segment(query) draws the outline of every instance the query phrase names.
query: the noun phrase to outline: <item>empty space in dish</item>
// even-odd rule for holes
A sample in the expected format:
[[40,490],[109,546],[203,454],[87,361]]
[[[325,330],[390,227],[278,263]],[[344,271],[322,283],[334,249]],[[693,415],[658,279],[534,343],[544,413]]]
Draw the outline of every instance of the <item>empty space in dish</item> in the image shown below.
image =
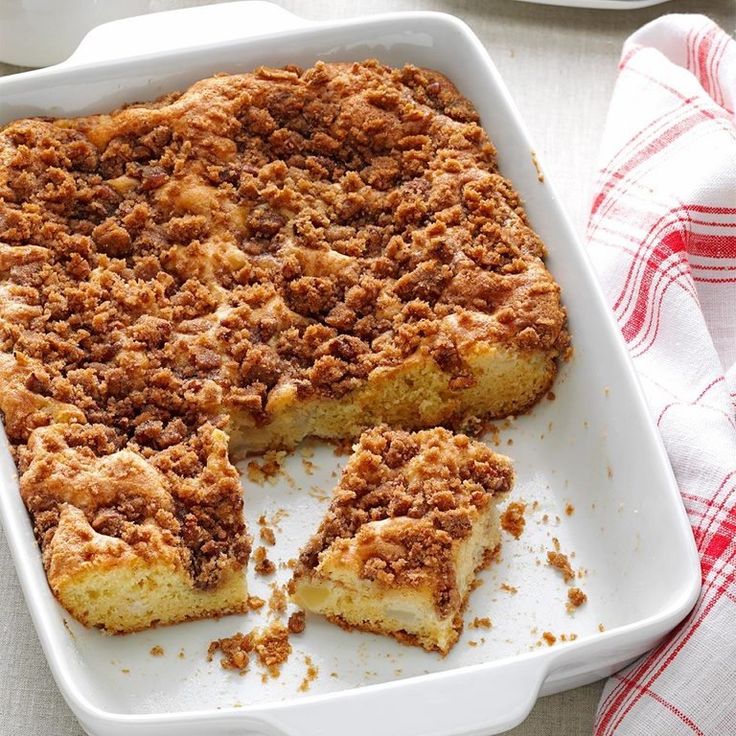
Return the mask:
[[[6,81],[0,106],[0,122],[35,114],[66,116],[106,111],[126,102],[149,100],[219,71],[247,71],[259,65],[312,64],[315,60],[346,61],[375,57],[394,66],[410,63],[443,71],[475,105],[498,152],[500,170],[522,194],[531,224],[550,249],[548,266],[561,285],[574,346],[574,358],[562,366],[552,400],[544,399],[528,415],[496,423],[499,432],[485,439],[513,458],[518,478],[510,499],[527,502],[526,529],[517,541],[504,532],[500,559],[479,575],[484,582],[470,597],[462,638],[446,658],[370,634],[346,631],[310,615],[305,633],[290,637],[294,651],[279,678],[263,680],[257,664],[243,677],[205,660],[209,641],[265,624],[267,610],[115,637],[82,628],[57,605],[46,586],[37,548],[20,498],[6,442],[0,458],[4,523],[37,627],[62,690],[113,714],[142,714],[237,709],[339,691],[512,658],[529,653],[540,661],[540,672],[594,672],[603,661],[622,661],[642,651],[682,617],[696,596],[697,571],[691,538],[666,458],[654,432],[622,346],[585,259],[547,183],[540,182],[528,139],[501,83],[478,41],[460,24],[441,16],[422,14],[342,23],[148,58],[59,70]],[[336,456],[331,446],[313,441],[286,457],[282,474],[259,486],[244,476],[246,514],[258,546],[258,517],[285,510],[275,528],[277,543],[268,554],[277,563],[291,559],[316,528],[345,457]],[[566,610],[568,584],[545,561],[554,536],[582,576],[574,582],[588,594],[588,602],[572,615]],[[282,567],[269,579],[254,575],[251,563],[247,572],[251,594],[269,598],[268,583],[286,581],[291,571]],[[308,655],[320,672],[307,691],[300,691]],[[494,624],[487,630],[467,627],[472,618],[488,616]],[[551,648],[541,638],[546,631],[558,638]],[[153,646],[163,647],[163,657],[149,654]]]

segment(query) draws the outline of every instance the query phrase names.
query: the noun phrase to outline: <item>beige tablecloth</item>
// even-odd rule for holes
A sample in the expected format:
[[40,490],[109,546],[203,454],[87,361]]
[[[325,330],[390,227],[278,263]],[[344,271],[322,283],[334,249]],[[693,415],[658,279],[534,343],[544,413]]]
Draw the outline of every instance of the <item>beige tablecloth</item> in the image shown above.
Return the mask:
[[[396,10],[442,10],[463,18],[487,46],[530,128],[540,158],[549,178],[553,181],[579,232],[583,230],[588,208],[588,191],[596,161],[597,149],[623,39],[637,27],[665,12],[704,12],[732,33],[736,24],[736,2],[732,0],[676,1],[638,11],[602,11],[566,9],[504,0],[385,0],[319,1],[274,0],[287,9],[313,19],[333,18]],[[0,530],[0,694],[0,734],[11,736],[79,736],[83,733],[55,687],[26,609],[5,540]],[[526,722],[510,733],[514,736],[582,736],[590,734],[602,683],[541,699]],[[0,64],[0,74],[12,73],[18,69]],[[185,0],[184,5],[198,4],[196,0]]]

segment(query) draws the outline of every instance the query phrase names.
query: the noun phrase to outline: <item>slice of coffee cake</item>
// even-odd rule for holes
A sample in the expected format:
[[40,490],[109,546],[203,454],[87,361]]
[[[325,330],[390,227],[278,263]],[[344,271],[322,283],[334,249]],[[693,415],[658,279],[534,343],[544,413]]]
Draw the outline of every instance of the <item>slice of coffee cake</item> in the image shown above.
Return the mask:
[[342,625],[392,636],[402,641],[447,654],[462,630],[462,612],[477,571],[490,561],[501,539],[496,504],[499,495],[511,489],[514,477],[509,459],[491,451],[486,445],[439,428],[412,433],[380,427],[364,432],[343,473],[321,527],[302,552],[290,587],[294,603]]

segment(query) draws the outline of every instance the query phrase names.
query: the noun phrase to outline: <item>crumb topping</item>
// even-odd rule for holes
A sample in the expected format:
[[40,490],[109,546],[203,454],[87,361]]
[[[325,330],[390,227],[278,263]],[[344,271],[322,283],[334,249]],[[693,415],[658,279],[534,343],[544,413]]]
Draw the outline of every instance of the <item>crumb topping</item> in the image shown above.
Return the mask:
[[554,549],[547,552],[547,560],[549,565],[559,571],[562,575],[565,583],[571,582],[575,577],[575,573],[566,554],[560,552],[559,543],[556,538],[553,537]]
[[359,558],[359,575],[386,585],[418,585],[431,580],[436,584],[435,599],[438,609],[444,613],[459,604],[453,555],[454,543],[470,535],[473,522],[479,512],[495,501],[494,496],[509,490],[513,482],[513,471],[507,458],[497,455],[483,444],[440,428],[413,433],[378,426],[363,433],[341,476],[329,508],[316,534],[302,550],[294,578],[316,569],[324,551],[356,540]]
[[150,650],[150,655],[153,656],[157,657],[164,656],[165,652],[163,648],[159,645],[154,645]]
[[[52,539],[65,504],[79,507],[94,532],[121,539],[137,550],[173,549],[196,586],[209,589],[246,564],[251,544],[245,531],[238,474],[229,463],[223,433],[242,415],[264,425],[279,397],[341,397],[362,384],[374,369],[396,366],[421,349],[462,389],[474,380],[460,356],[459,340],[479,340],[562,354],[568,347],[558,287],[543,265],[544,246],[529,226],[517,192],[498,172],[494,150],[471,104],[439,73],[410,66],[396,70],[373,61],[257,70],[250,74],[218,75],[153,102],[129,105],[111,113],[71,119],[24,118],[0,130],[0,406],[22,478],[22,489],[42,548]],[[415,549],[439,543],[437,522],[450,539],[464,532],[463,510],[442,508],[455,491],[422,496],[436,512]],[[383,502],[363,502],[359,513],[382,513]],[[264,552],[255,569],[267,575],[274,569]],[[384,575],[382,563],[367,563],[366,574]],[[388,515],[411,512],[397,499]],[[274,468],[256,469],[266,479]]]
[[509,504],[501,516],[501,527],[516,539],[520,538],[525,526],[525,519],[524,515],[526,508],[526,503],[514,501]]

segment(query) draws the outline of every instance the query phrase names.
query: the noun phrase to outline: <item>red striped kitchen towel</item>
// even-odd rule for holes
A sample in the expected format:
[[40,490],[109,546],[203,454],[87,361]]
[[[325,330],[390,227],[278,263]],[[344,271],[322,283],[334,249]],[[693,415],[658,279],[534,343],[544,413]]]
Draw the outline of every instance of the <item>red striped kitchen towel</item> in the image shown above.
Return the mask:
[[736,390],[736,53],[736,42],[710,20],[699,15],[669,15],[649,23],[626,40],[603,140],[602,155],[587,233],[590,251],[642,382],[653,417],[664,439],[694,532],[702,566],[703,591],[693,612],[660,646],[607,682],[597,713],[595,736],[626,735],[678,736],[686,734],[736,735]]

